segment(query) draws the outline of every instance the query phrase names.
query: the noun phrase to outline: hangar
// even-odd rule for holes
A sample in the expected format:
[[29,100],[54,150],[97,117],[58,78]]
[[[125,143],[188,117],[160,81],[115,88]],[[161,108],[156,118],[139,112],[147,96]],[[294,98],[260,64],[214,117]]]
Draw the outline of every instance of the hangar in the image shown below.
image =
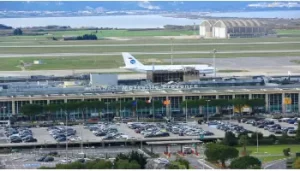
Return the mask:
[[258,37],[266,35],[267,31],[265,24],[258,20],[254,19],[225,19],[223,20],[206,20],[201,23],[199,27],[200,31],[199,32],[201,37],[206,38],[233,38],[240,37],[245,38]]

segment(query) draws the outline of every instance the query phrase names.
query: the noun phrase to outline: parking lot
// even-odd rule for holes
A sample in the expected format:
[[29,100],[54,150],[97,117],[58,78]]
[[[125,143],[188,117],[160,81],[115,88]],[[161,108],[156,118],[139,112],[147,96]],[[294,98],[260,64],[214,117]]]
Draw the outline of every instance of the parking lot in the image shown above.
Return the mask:
[[[126,153],[139,149],[136,147],[107,147],[103,148],[101,147],[97,148],[93,147],[84,147],[83,149],[77,148],[68,148],[68,155],[66,155],[66,150],[62,148],[57,148],[47,149],[23,150],[19,152],[6,155],[0,157],[7,169],[33,169],[41,167],[41,166],[52,167],[59,163],[66,163],[66,158],[67,156],[69,161],[75,161],[82,157],[82,152],[86,154],[86,159],[103,158],[115,158],[117,154],[122,153]],[[45,156],[49,156],[49,153],[57,152],[58,155],[53,156],[54,160],[46,162],[44,161],[38,161],[41,157]]]
[[244,132],[252,133],[253,132],[259,132],[263,134],[263,136],[269,136],[272,134],[276,136],[280,136],[284,133],[286,133],[290,136],[295,136],[295,130],[297,129],[297,125],[285,122],[278,122],[280,121],[274,119],[256,120],[256,121],[251,119],[247,120],[245,119],[240,122],[236,121],[213,121],[209,122],[210,127],[211,131],[215,132],[215,130],[219,130],[225,133],[226,131],[230,131],[237,134]]
[[[217,138],[221,138],[225,136],[226,130],[231,129],[236,133],[238,133],[237,131],[261,132],[265,137],[273,134],[280,137],[284,131],[285,132],[292,136],[296,134],[289,129],[297,130],[297,125],[293,122],[289,120],[283,120],[280,122],[277,120],[272,120],[269,124],[270,118],[265,121],[254,121],[258,124],[253,124],[254,120],[242,120],[242,122],[233,121],[222,121],[222,124],[232,124],[228,127],[239,126],[236,128],[217,128],[221,121],[211,121],[207,124],[198,124],[197,122],[181,123],[141,123],[125,123],[113,124],[101,123],[94,125],[84,125],[68,126],[71,132],[67,138],[60,137],[60,140],[55,139],[53,135],[50,135],[49,128],[45,127],[24,129],[20,133],[25,135],[31,131],[31,135],[37,140],[37,143],[50,144],[54,144],[58,142],[64,142],[68,139],[68,142],[81,142],[85,143],[92,142],[100,142],[103,140],[128,140],[133,139],[140,140],[145,139],[149,140],[154,139],[156,140],[172,138],[199,138],[200,133],[206,137]],[[0,144],[4,144],[11,143],[11,141],[5,134],[8,132],[4,128],[0,128]],[[64,130],[67,129],[63,126],[57,126],[58,129],[63,129],[56,133],[60,136],[65,136]],[[34,144],[34,142],[18,141],[14,143],[30,143]]]

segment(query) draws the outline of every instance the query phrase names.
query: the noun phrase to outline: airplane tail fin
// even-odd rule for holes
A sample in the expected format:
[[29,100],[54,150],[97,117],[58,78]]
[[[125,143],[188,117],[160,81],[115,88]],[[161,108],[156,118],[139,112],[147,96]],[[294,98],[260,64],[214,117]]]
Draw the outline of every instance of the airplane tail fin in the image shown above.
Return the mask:
[[145,66],[141,63],[134,57],[129,53],[125,52],[122,53],[122,54],[126,69],[127,68],[134,68],[143,66]]

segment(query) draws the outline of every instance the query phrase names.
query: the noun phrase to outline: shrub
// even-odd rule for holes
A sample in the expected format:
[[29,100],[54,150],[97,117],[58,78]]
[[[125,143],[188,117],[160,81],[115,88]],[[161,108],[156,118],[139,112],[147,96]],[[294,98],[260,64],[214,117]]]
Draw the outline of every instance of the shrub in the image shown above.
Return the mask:
[[283,152],[284,156],[288,156],[286,157],[290,156],[290,148],[285,148],[287,149],[283,149]]

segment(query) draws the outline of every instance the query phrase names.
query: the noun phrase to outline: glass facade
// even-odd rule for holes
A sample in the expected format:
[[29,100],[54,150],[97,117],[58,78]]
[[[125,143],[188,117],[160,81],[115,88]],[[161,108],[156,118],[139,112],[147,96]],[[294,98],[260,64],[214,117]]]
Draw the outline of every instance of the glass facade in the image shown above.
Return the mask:
[[100,100],[103,101],[105,103],[105,107],[106,108],[102,109],[102,112],[106,113],[109,112],[115,112],[115,108],[111,105],[111,103],[116,101],[116,99],[112,98],[104,98]]
[[16,114],[20,114],[21,112],[21,108],[23,105],[30,104],[30,101],[15,101],[15,110]]
[[276,94],[270,94],[268,95],[269,103],[269,111],[272,112],[282,112],[282,94],[280,93]]
[[[150,114],[150,113],[149,109],[148,109],[144,107],[139,107],[139,103],[137,103],[137,116],[141,117],[142,118],[143,118]],[[145,106],[146,101],[149,100],[149,97],[139,97],[134,99],[139,102],[140,100],[140,103],[145,103],[140,105]]]
[[[199,107],[195,108],[190,108],[186,109],[188,110],[187,114],[192,116],[196,115],[200,113],[199,108]],[[188,100],[198,100],[201,98],[198,96],[186,96],[185,99]]]
[[249,94],[239,94],[235,95],[235,98],[238,99],[249,99]]
[[71,103],[83,101],[80,99],[69,99],[68,98],[67,103]]
[[124,104],[123,106],[123,102],[126,102],[133,101],[133,98],[119,98],[118,101],[120,101],[121,105],[120,116],[123,117],[130,117],[132,113],[132,112],[129,108],[128,110]]
[[285,93],[285,98],[290,98],[291,100],[291,104],[285,104],[285,112],[289,113],[293,112],[292,113],[298,112],[298,108],[299,98],[298,94],[294,93]]
[[[209,100],[206,105],[202,107],[202,113],[205,114],[215,114],[216,112],[216,107],[214,107],[209,105]],[[203,99],[207,100],[216,99],[216,96],[214,95],[212,96],[202,96],[202,100]]]
[[11,117],[12,111],[12,102],[10,101],[3,101],[5,102],[0,102],[0,119],[3,120],[7,120],[10,115]]
[[[233,112],[233,106],[232,105],[230,106],[219,108],[219,113],[224,114],[232,114]],[[219,99],[230,100],[234,99],[233,98],[233,95],[219,95]]]
[[64,103],[64,100],[50,100],[50,104],[60,104]]
[[[266,95],[264,94],[252,94],[252,99],[266,99]],[[267,106],[263,106],[258,108],[258,112],[265,112],[267,110],[266,107]]]
[[[164,115],[165,117],[166,115],[166,108],[167,107],[163,106],[159,108],[155,108],[155,113]],[[164,100],[165,102],[166,98],[167,97],[153,97],[154,102],[155,101],[158,101],[162,103],[163,103]]]
[[[268,99],[266,106],[269,106],[265,111],[274,112],[284,112],[299,113],[299,94],[296,92],[292,93],[284,93],[262,94],[251,94],[251,99]],[[184,97],[187,100],[193,100],[206,99],[204,100],[216,99],[216,95],[202,95],[194,94],[196,95],[184,96],[169,96],[170,104],[168,108],[162,104],[161,107],[156,107],[154,112],[157,114],[162,114],[164,117],[168,114],[175,116],[175,114],[185,114],[185,110],[181,106]],[[133,97],[126,98],[102,98],[101,101],[106,102],[112,102],[119,101],[122,109],[117,111],[115,106],[109,104],[105,105],[101,111],[105,113],[108,112],[112,112],[119,116],[124,117],[129,117],[133,115],[132,108],[125,106],[123,102],[133,101]],[[28,100],[13,101],[15,102],[8,101],[4,101],[0,102],[0,119],[6,119],[14,112],[18,116],[22,117],[21,110],[22,106],[30,103],[30,101]],[[216,114],[216,106],[211,106],[209,101],[201,107],[188,108],[187,116],[191,116],[199,114]],[[47,101],[51,104],[60,104],[66,101],[58,97],[58,99],[44,100],[32,100],[32,104],[47,105]],[[250,94],[239,94],[234,96],[233,94],[228,94],[218,95],[218,99],[232,99],[233,97],[238,98],[248,99]],[[141,117],[145,117],[150,114],[152,114],[152,108],[142,107],[139,108],[139,103],[138,108],[137,114]],[[161,105],[167,98],[168,94],[160,94],[159,97],[153,97],[152,102],[158,101]],[[82,118],[82,111],[78,109],[72,112],[71,117],[78,118]],[[65,115],[61,110],[56,113],[56,119],[65,119]],[[139,101],[144,101],[149,100],[148,94],[143,97],[136,97],[135,99]],[[87,117],[92,113],[100,113],[96,108],[85,112]],[[66,102],[78,102],[82,101],[81,96],[75,99],[70,99]],[[291,98],[291,104],[283,104],[284,98]],[[85,99],[85,101],[98,101],[101,97],[98,98],[92,97],[89,99]],[[265,110],[265,106],[258,109],[261,111]],[[225,110],[219,109],[220,112]],[[227,107],[226,110],[230,110]]]
[[46,106],[47,104],[47,100],[33,100],[32,103],[33,104],[41,105],[42,106]]

